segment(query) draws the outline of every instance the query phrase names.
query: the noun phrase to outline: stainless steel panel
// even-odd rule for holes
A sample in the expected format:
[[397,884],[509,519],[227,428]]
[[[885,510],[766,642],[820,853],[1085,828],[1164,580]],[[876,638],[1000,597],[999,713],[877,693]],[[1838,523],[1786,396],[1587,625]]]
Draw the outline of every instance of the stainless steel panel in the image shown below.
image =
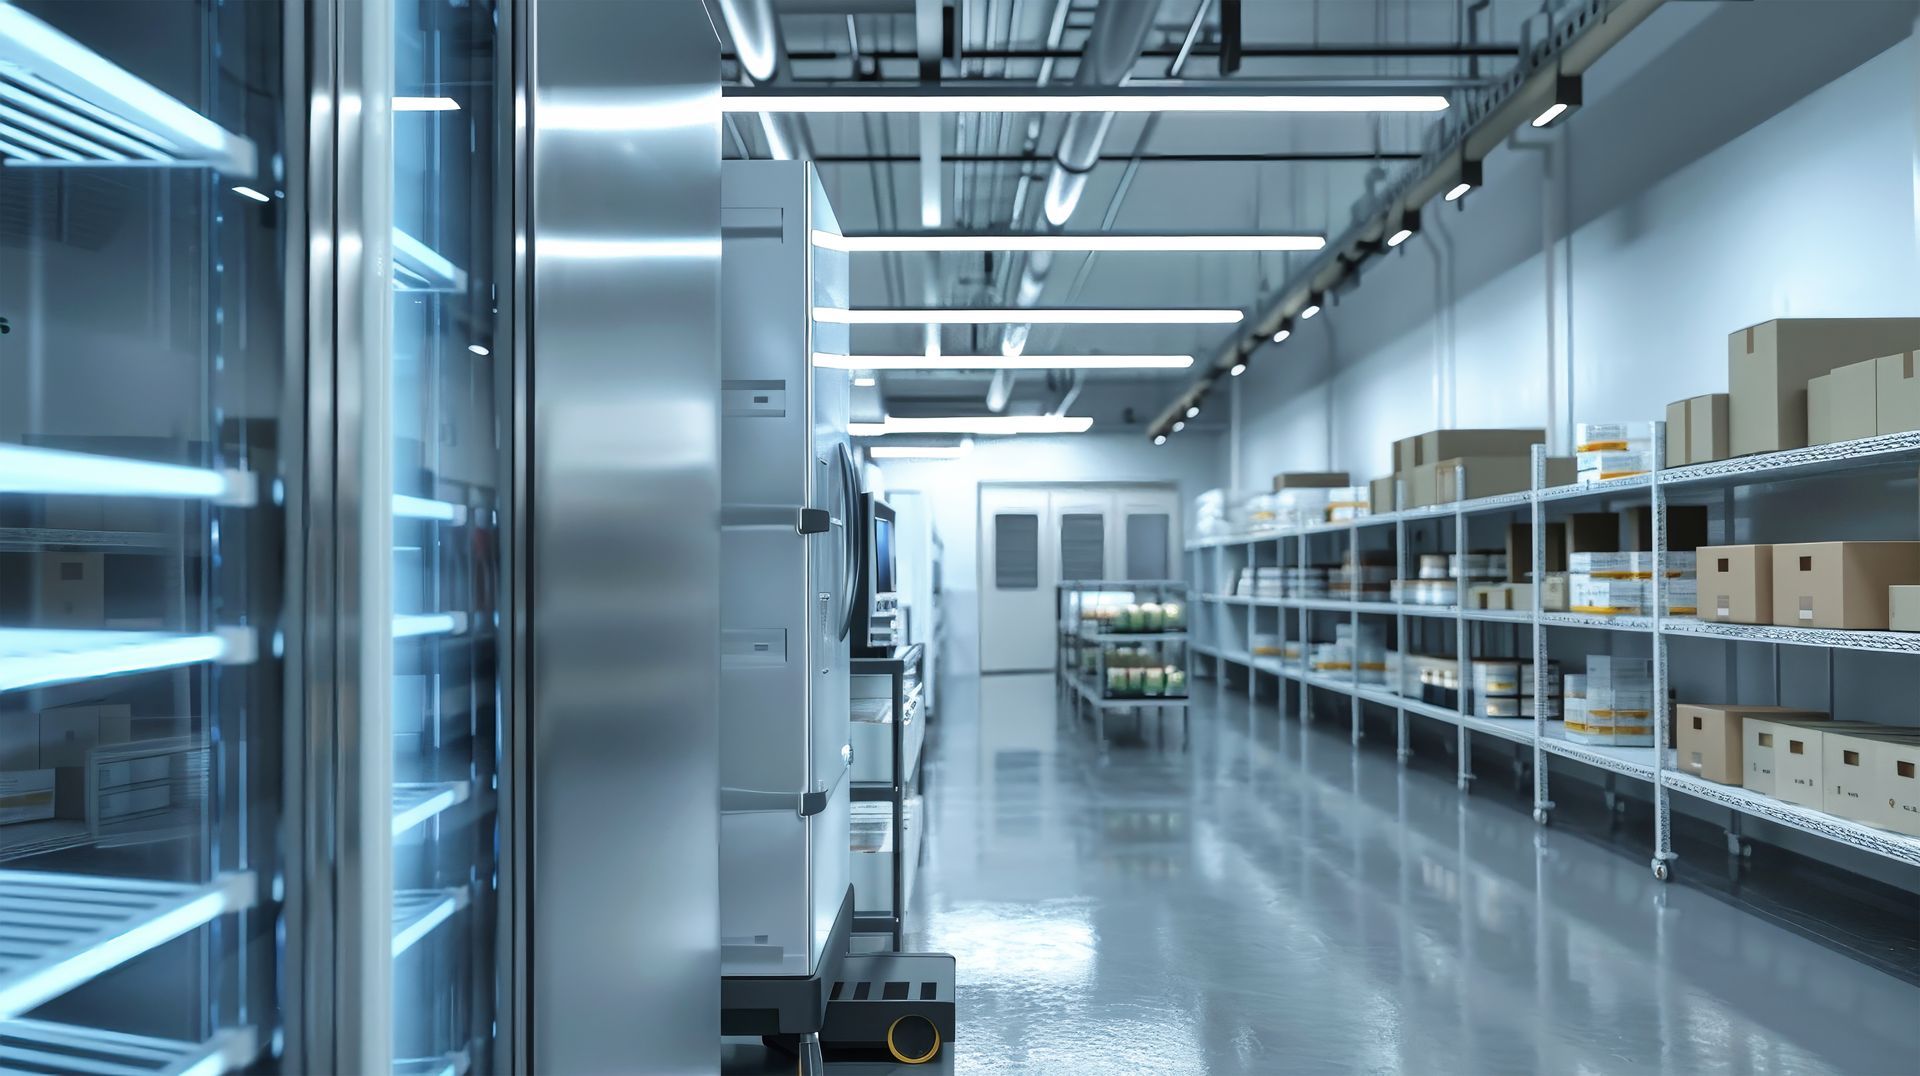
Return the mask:
[[719,181],[718,46],[704,10],[697,4],[548,2],[530,7],[531,236],[530,683],[532,766],[532,1069],[543,1073],[714,1071],[718,1052],[718,667]]
[[[731,810],[721,819],[723,967],[728,974],[807,975],[814,970],[849,883],[845,803],[849,753],[848,640],[854,572],[850,527],[856,521],[858,485],[847,441],[849,379],[845,371],[812,369],[814,351],[846,352],[846,326],[815,324],[815,306],[847,306],[846,254],[813,248],[812,230],[840,230],[811,167],[802,162],[735,161],[723,167],[723,367],[728,402],[723,423],[723,491],[729,514],[722,540],[722,622],[730,632],[779,635],[788,640],[790,661],[726,662],[722,680],[722,786],[743,792],[796,794],[841,789],[827,812],[807,819],[790,810]],[[802,536],[791,521],[802,506],[824,509],[833,523],[826,533]]]

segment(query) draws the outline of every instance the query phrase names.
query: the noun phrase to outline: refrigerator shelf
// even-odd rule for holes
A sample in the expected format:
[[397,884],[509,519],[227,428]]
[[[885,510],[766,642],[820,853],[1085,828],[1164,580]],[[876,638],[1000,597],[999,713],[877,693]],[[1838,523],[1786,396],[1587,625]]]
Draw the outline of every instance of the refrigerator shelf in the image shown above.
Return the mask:
[[[0,444],[0,493],[60,496],[99,496],[202,500],[233,507],[251,507],[257,502],[258,484],[251,471],[203,468],[122,457],[15,444]],[[0,3],[0,14],[10,9]]]
[[393,921],[392,954],[396,958],[467,905],[470,899],[469,891],[464,886],[445,889],[416,889],[395,891],[393,902]]
[[396,493],[391,499],[391,513],[395,518],[446,522],[457,526],[465,523],[468,516],[467,506],[451,502]]
[[471,1054],[469,1050],[463,1049],[446,1055],[427,1057],[397,1059],[393,1069],[394,1076],[465,1076],[471,1066]]
[[397,838],[442,813],[466,801],[470,795],[470,783],[458,782],[396,784],[393,790],[392,821],[392,835]]
[[396,639],[430,636],[460,635],[466,632],[468,625],[468,615],[464,612],[445,613],[395,614],[392,620],[392,636]]
[[202,885],[34,871],[0,870],[0,1018],[5,1021],[28,1011],[121,964],[228,913],[251,907],[255,899],[255,880],[251,874],[228,874]]
[[0,628],[0,693],[206,663],[249,664],[255,659],[254,637],[251,628],[224,628],[211,633],[193,634],[136,631]]
[[35,1020],[0,1021],[0,1071],[42,1071],[111,1076],[213,1076],[246,1067],[259,1052],[251,1029],[222,1030],[205,1042],[186,1042]]
[[240,179],[254,176],[258,162],[253,142],[227,131],[175,98],[12,4],[0,4],[0,153],[11,167],[131,166],[136,167],[207,166]]

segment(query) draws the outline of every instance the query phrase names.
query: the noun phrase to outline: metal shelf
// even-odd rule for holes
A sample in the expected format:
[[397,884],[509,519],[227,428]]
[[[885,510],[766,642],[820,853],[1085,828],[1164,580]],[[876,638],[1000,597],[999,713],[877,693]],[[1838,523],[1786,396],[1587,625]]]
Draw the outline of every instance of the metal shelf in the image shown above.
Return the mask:
[[54,1072],[113,1076],[214,1076],[243,1068],[254,1060],[259,1051],[252,1029],[234,1029],[220,1032],[204,1043],[185,1042],[35,1020],[0,1021],[0,1072]]
[[1672,468],[1659,473],[1660,486],[1681,486],[1706,483],[1729,484],[1753,484],[1810,477],[1866,468],[1920,462],[1920,430],[1897,433]]
[[1535,722],[1534,717],[1506,718],[1491,718],[1474,714],[1459,715],[1458,722],[1466,728],[1510,741],[1531,746],[1534,742]]
[[397,639],[436,636],[451,636],[464,634],[468,629],[469,617],[465,612],[447,612],[443,613],[395,614],[392,619],[392,638]]
[[1661,633],[1738,641],[1821,647],[1845,650],[1913,654],[1920,654],[1920,633],[1885,631],[1848,630],[1741,624],[1671,618],[1662,620]]
[[1083,676],[1075,674],[1066,677],[1069,684],[1091,705],[1104,709],[1135,708],[1172,708],[1189,706],[1191,700],[1189,696],[1148,696],[1107,698]]
[[392,957],[397,958],[469,903],[470,893],[464,886],[445,889],[398,890],[394,895],[393,914]]
[[252,906],[257,888],[252,874],[229,874],[203,885],[7,869],[0,876],[0,998],[0,1020],[11,1020],[111,969],[230,912]]
[[463,1049],[443,1056],[402,1059],[395,1060],[393,1070],[394,1076],[462,1076],[469,1071],[471,1064],[471,1052]]
[[1641,633],[1650,633],[1652,629],[1652,617],[1632,615],[1604,615],[1564,612],[1544,612],[1539,616],[1542,626],[1580,628]]
[[159,632],[0,628],[0,693],[208,663],[245,664],[255,660],[254,639],[251,629],[231,628],[204,634],[176,634]]
[[1793,828],[1910,865],[1920,866],[1920,838],[1883,830],[1734,786],[1721,785],[1676,770],[1661,770],[1661,780],[1667,787],[1749,815]]
[[466,801],[471,793],[470,783],[462,782],[395,784],[392,796],[392,835],[397,838],[442,813]]
[[1082,642],[1174,642],[1188,640],[1190,633],[1186,630],[1173,631],[1128,633],[1124,632],[1101,633],[1077,636]]
[[24,527],[0,527],[0,552],[20,552],[37,553],[60,549],[84,550],[132,554],[161,554],[185,551],[196,552],[186,545],[187,536],[167,532],[87,530],[63,528]]
[[1653,483],[1650,472],[1597,482],[1573,484],[1542,489],[1539,493],[1541,501],[1554,501],[1585,498],[1601,498],[1627,493],[1650,490]]
[[1566,738],[1563,725],[1559,722],[1549,722],[1540,742],[1542,749],[1557,755],[1651,783],[1654,772],[1655,749],[1651,747],[1614,747],[1576,743]]

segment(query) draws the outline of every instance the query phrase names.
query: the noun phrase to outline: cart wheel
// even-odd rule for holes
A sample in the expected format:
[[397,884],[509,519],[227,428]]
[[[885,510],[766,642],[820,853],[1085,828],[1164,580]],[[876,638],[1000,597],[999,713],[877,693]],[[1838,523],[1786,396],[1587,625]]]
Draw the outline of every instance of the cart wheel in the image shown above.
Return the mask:
[[1666,861],[1662,860],[1655,860],[1652,864],[1652,872],[1653,876],[1657,881],[1666,882],[1670,876],[1670,869]]
[[1547,826],[1550,822],[1550,815],[1546,808],[1542,807],[1536,807],[1533,812],[1534,821],[1541,826]]
[[1463,775],[1456,779],[1457,789],[1462,792],[1469,792],[1471,785],[1469,778]]
[[889,1027],[886,1040],[888,1051],[895,1060],[903,1064],[916,1065],[927,1063],[937,1056],[941,1048],[941,1038],[938,1028],[924,1016],[910,1014],[896,1019]]

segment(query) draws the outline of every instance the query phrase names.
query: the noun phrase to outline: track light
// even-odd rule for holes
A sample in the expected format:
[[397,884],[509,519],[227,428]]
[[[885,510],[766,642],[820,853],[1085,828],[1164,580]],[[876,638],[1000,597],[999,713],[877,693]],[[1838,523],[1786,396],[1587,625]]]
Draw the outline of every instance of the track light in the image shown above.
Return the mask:
[[1283,322],[1282,327],[1272,336],[1272,341],[1277,344],[1286,342],[1291,336],[1291,332],[1290,323]]
[[1472,190],[1483,184],[1483,170],[1481,161],[1469,159],[1462,159],[1459,181],[1445,196],[1446,201],[1455,202]]
[[1396,248],[1413,235],[1413,231],[1403,227],[1392,234],[1387,240],[1386,244],[1388,248]]
[[1311,319],[1321,312],[1321,307],[1318,293],[1316,293],[1307,306],[1300,311],[1299,316],[1302,320]]
[[1401,218],[1400,227],[1390,235],[1386,241],[1386,246],[1391,249],[1399,246],[1416,233],[1419,227],[1419,214],[1417,210],[1409,209],[1404,212]]
[[1560,75],[1556,77],[1553,102],[1533,120],[1531,125],[1536,128],[1543,128],[1553,123],[1582,104],[1582,85],[1579,76]]
[[1013,357],[989,355],[857,355],[849,356],[815,353],[813,360],[815,368],[862,370],[1102,370],[1185,369],[1193,366],[1191,355],[1033,355]]
[[1185,413],[1187,418],[1190,419],[1197,417],[1200,412],[1200,408],[1196,405],[1191,405],[1187,408]]
[[726,87],[719,103],[722,113],[1169,113],[1361,113],[1440,112],[1449,108],[1446,97],[1435,95],[1329,94],[1304,95],[1131,92],[1090,94],[1073,90],[1043,94],[957,93],[949,86],[935,92],[804,94],[754,87]]
[[233,192],[242,196],[261,203],[267,203],[272,200],[266,194],[247,186],[242,185],[231,187]]
[[1158,434],[1153,438],[1153,442],[1156,446],[1166,444],[1168,438],[1166,434]]
[[391,99],[394,112],[434,112],[457,111],[461,107],[454,99],[443,96],[396,96]]
[[1103,324],[1141,325],[1146,324],[1235,324],[1243,320],[1243,312],[1237,309],[1113,309],[1109,308],[997,309],[918,308],[900,309],[876,308],[854,309],[815,307],[814,320],[837,324],[999,324],[1003,325],[1048,324],[1096,325]]
[[1230,376],[1237,377],[1242,375],[1247,369],[1247,365],[1243,360],[1233,365],[1229,371]]
[[1317,235],[1275,234],[1210,235],[1038,234],[971,235],[938,233],[844,236],[817,229],[812,235],[815,246],[851,253],[1127,252],[1273,252],[1318,251],[1325,247],[1325,238]]
[[1172,426],[1172,431],[1177,433],[1185,429],[1186,425],[1185,420],[1176,420]]

